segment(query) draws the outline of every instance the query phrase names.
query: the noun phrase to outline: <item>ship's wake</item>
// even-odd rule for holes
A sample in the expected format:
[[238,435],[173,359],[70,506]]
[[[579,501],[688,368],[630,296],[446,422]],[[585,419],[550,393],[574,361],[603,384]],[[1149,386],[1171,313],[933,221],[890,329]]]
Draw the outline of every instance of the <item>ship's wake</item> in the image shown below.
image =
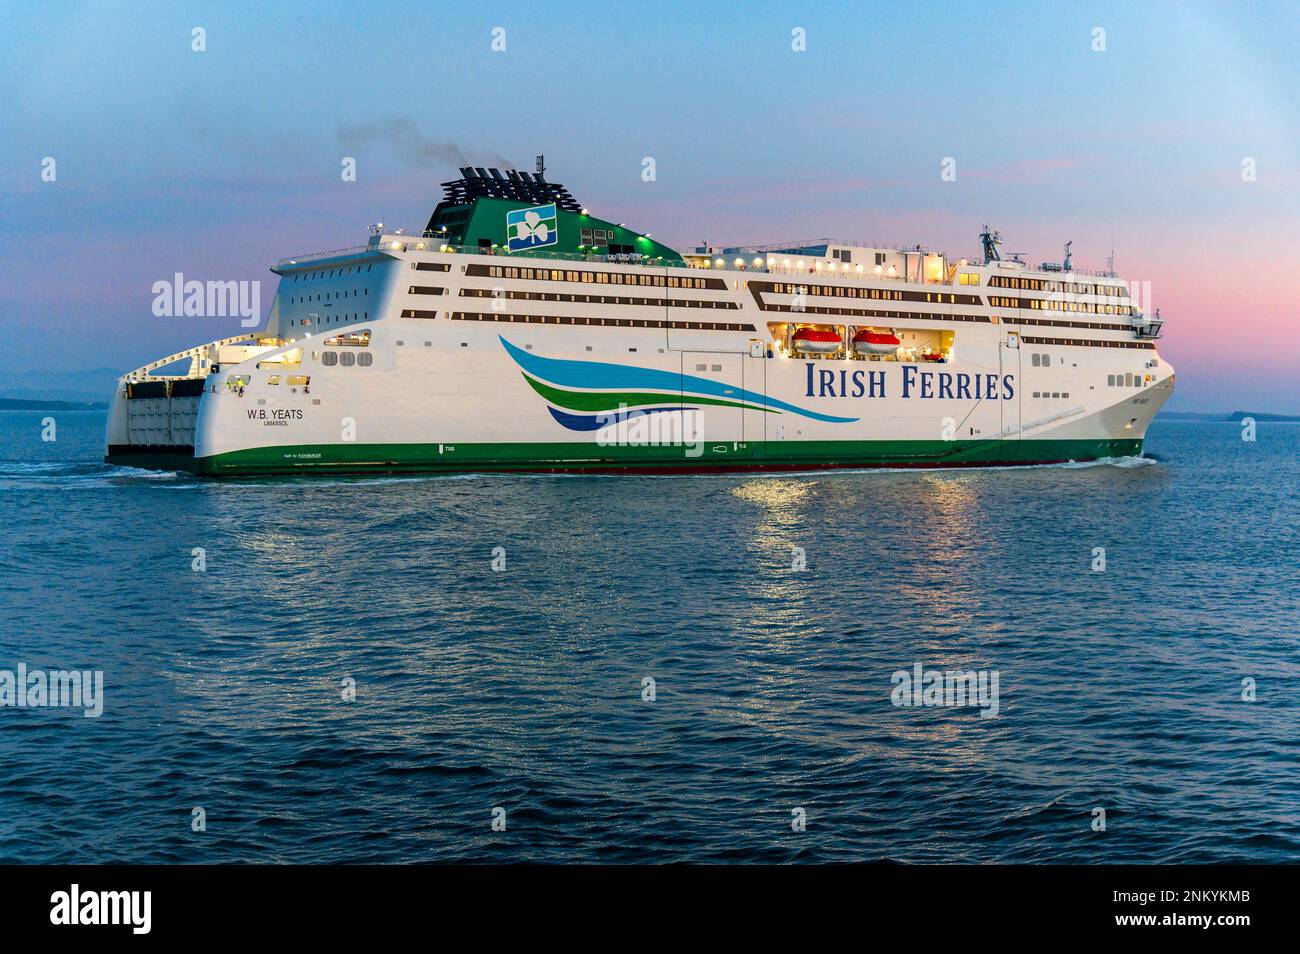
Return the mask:
[[104,487],[144,483],[193,482],[193,476],[185,472],[148,470],[90,461],[42,462],[0,461],[0,489],[47,488],[70,489]]

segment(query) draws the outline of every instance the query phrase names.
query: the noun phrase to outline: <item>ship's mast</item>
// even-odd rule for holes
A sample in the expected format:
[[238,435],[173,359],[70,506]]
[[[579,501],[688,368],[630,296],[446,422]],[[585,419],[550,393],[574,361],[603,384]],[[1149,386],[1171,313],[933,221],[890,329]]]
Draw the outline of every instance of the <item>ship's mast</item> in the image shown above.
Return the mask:
[[985,263],[1002,260],[998,249],[1001,239],[1000,233],[990,229],[987,223],[980,235]]

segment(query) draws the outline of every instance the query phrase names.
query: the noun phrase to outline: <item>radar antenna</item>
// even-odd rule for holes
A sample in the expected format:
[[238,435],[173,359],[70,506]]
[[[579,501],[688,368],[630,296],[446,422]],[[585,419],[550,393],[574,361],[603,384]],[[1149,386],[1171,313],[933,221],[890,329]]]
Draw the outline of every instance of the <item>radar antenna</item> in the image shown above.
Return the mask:
[[539,153],[536,157],[536,173],[539,177],[543,176],[545,172],[544,155]]

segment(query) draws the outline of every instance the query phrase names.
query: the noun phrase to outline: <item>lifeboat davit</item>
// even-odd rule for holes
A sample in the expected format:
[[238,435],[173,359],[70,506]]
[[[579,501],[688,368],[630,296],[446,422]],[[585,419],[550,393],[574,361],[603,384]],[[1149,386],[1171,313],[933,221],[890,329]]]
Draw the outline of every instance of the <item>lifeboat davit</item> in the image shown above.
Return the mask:
[[864,329],[857,332],[853,338],[853,344],[856,351],[861,354],[893,354],[901,345],[901,340],[893,334],[870,331]]
[[820,330],[809,328],[802,328],[795,331],[792,340],[794,348],[801,351],[820,353],[832,353],[838,351],[842,345],[842,338],[837,332]]

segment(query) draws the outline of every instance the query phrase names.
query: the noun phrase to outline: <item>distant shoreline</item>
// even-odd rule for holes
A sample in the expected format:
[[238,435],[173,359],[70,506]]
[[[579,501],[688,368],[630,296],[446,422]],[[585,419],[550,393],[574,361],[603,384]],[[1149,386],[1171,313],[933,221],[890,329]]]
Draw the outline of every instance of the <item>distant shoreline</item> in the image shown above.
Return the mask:
[[52,400],[20,399],[0,399],[0,411],[8,410],[13,411],[88,411],[107,410],[107,403],[75,402]]
[[1258,422],[1300,422],[1300,415],[1279,414],[1263,412],[1236,411],[1229,413],[1184,412],[1174,411],[1159,411],[1156,416],[1156,420],[1164,419],[1169,420],[1210,422],[1231,423],[1237,423],[1248,416]]

